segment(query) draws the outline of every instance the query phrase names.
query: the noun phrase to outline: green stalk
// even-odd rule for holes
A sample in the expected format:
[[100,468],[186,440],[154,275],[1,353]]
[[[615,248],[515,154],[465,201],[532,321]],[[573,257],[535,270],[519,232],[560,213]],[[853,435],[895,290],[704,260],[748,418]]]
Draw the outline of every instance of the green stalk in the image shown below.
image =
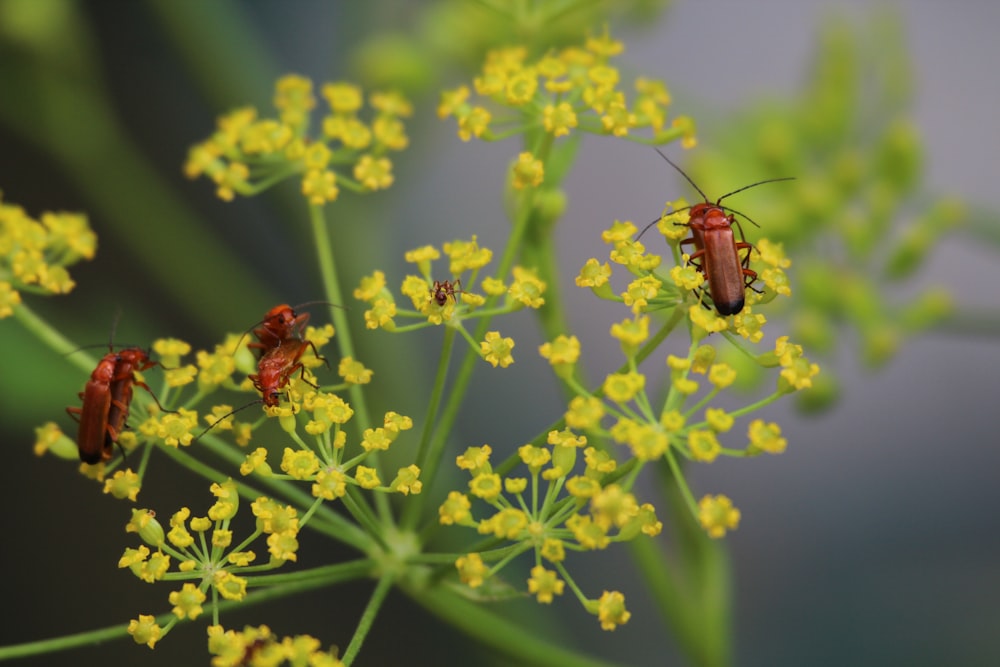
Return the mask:
[[510,664],[522,666],[555,667],[612,667],[613,664],[595,658],[570,651],[540,638],[524,628],[474,602],[468,600],[440,587],[432,587],[408,592],[415,601],[451,625],[477,641],[511,658]]
[[[315,243],[315,247],[327,300],[332,304],[343,305],[345,301],[337,273],[335,261],[323,207],[316,205],[309,205],[309,211]],[[356,357],[349,322],[344,309],[331,306],[330,313],[335,325],[336,333],[335,337],[341,357]],[[372,424],[371,416],[367,406],[363,386],[354,383],[348,390],[351,400],[351,405],[355,412],[355,420],[358,436]],[[385,494],[374,494],[374,501],[379,518],[388,525],[391,521],[391,508]],[[369,458],[375,468],[379,468],[377,454],[373,453]],[[362,504],[366,502],[364,496],[358,495],[354,499]]]
[[368,634],[385,599],[392,587],[392,578],[384,575],[380,578],[364,611],[354,634],[341,659],[346,667],[350,666],[360,651],[363,643]]
[[56,329],[22,302],[13,308],[14,317],[30,332],[57,353],[64,356],[73,364],[86,373],[91,373],[97,364],[97,360],[87,353],[71,354],[81,349],[67,339]]

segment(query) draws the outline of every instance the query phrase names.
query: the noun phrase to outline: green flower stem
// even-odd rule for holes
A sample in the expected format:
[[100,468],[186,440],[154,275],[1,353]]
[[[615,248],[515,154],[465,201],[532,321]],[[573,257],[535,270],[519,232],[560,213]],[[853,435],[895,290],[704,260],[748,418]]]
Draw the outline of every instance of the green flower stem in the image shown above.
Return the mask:
[[378,612],[392,587],[393,580],[390,576],[386,575],[381,577],[362,615],[357,628],[341,659],[345,667],[349,667],[360,652],[362,645],[374,622]]
[[729,415],[735,418],[749,414],[779,400],[784,394],[776,392],[756,402],[730,412]]
[[44,343],[60,355],[66,356],[69,361],[86,373],[91,373],[97,365],[97,360],[87,353],[71,354],[81,349],[67,339],[57,330],[36,314],[25,304],[21,303],[13,307],[13,313],[15,317],[27,330],[35,335]]
[[731,587],[730,569],[724,541],[709,538],[686,506],[685,493],[689,494],[680,482],[678,472],[661,465],[657,467],[672,516],[679,557],[672,567],[664,567],[664,555],[652,540],[634,540],[629,543],[631,552],[667,623],[673,629],[679,644],[694,665],[701,667],[723,667],[732,663],[730,639],[731,635],[730,613]]
[[[0,647],[0,661],[37,655],[49,654],[77,648],[91,647],[95,644],[129,637],[126,629],[127,623],[123,622],[109,627],[55,638]],[[266,589],[253,590],[243,601],[227,601],[219,603],[216,607],[218,611],[227,611],[237,609],[245,609],[250,606],[315,590],[316,586],[316,576],[310,578],[272,586]],[[370,561],[364,560],[345,564],[330,566],[324,580],[325,585],[358,579],[370,573],[371,567]],[[178,621],[177,616],[169,612],[156,617],[156,623],[162,626]]]
[[407,593],[417,603],[474,639],[512,658],[512,664],[525,666],[556,667],[609,667],[613,664],[592,657],[571,652],[564,648],[550,643],[504,617],[490,611],[482,605],[468,600],[450,591],[439,587],[423,588],[404,588]]
[[[425,473],[425,482],[430,485],[435,478],[450,433],[459,412],[474,370],[475,363],[480,360],[478,349],[469,348],[466,352],[456,376],[446,405],[438,421],[425,463],[421,470]],[[517,249],[530,221],[530,216],[523,206],[515,219],[508,244],[500,261],[496,275],[505,276],[509,274],[517,255]],[[482,340],[490,324],[490,318],[482,318],[476,330],[474,340]],[[491,308],[499,297],[494,297],[486,303],[486,307]]]
[[[327,299],[330,303],[342,306],[345,302],[340,285],[323,207],[316,205],[310,205],[309,210],[315,242],[315,246]],[[343,308],[330,307],[331,317],[334,322],[336,333],[335,339],[341,356],[356,358],[349,322]],[[362,385],[352,384],[348,390],[352,407],[355,411],[358,436],[372,425]],[[390,522],[391,510],[388,500],[384,494],[374,494],[374,501],[377,511],[384,522]],[[373,453],[369,459],[375,468],[379,468],[377,455]],[[366,502],[365,498],[358,496],[357,500],[362,503]]]
[[[440,407],[455,339],[456,330],[452,327],[446,327],[442,348],[431,394],[426,411],[415,462],[420,469],[424,482],[429,485],[436,472],[436,468],[425,468],[426,460],[431,459],[439,461],[442,455],[440,451],[429,451],[432,441],[440,447],[444,447],[445,439],[432,440],[433,429]],[[421,494],[404,506],[400,523],[402,530],[412,530],[416,525],[421,515],[421,511],[426,503],[427,494]]]
[[[309,528],[328,535],[353,547],[367,554],[371,547],[371,539],[367,534],[335,512],[326,507],[320,507],[316,512],[316,518],[308,524]],[[180,449],[171,447],[162,447],[162,451],[185,467],[213,482],[224,482],[229,476],[203,463]],[[309,507],[315,499],[294,485],[282,480],[258,476],[254,481],[292,499],[302,507]],[[199,441],[207,448],[238,466],[243,457],[228,445],[211,436],[207,436]],[[241,496],[251,501],[256,500],[261,494],[253,488],[237,481],[237,487]]]

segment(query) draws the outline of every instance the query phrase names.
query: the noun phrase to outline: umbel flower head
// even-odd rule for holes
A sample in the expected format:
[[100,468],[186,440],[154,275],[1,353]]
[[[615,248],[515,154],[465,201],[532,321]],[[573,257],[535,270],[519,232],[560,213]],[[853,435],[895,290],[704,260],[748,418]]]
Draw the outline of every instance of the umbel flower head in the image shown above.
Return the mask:
[[74,288],[75,282],[70,278],[67,267],[83,259],[91,259],[95,256],[97,240],[84,215],[64,212],[45,212],[38,220],[29,216],[22,207],[4,202],[0,198],[0,319],[11,315],[14,307],[21,302],[21,291],[43,294],[66,294]]
[[[517,132],[540,129],[555,138],[566,136],[575,131],[626,136],[638,129],[649,129],[652,143],[664,143],[680,137],[686,149],[695,146],[694,123],[689,117],[678,116],[669,123],[667,110],[671,103],[671,96],[664,82],[642,77],[635,80],[629,93],[622,89],[620,72],[611,62],[613,57],[622,54],[624,45],[605,34],[585,40],[584,46],[571,46],[549,52],[534,59],[522,45],[489,51],[472,87],[463,85],[442,94],[438,110],[440,118],[453,117],[457,120],[459,137],[466,142],[474,137],[486,140],[498,140]],[[529,154],[521,156],[522,169],[528,174],[532,169]],[[529,182],[542,177],[538,175],[526,177]],[[503,110],[502,115],[491,110]]]
[[408,141],[402,119],[412,114],[411,104],[397,92],[375,92],[369,96],[366,110],[364,94],[358,86],[347,82],[324,83],[319,90],[326,107],[317,131],[312,128],[312,115],[317,104],[312,81],[299,75],[287,75],[277,81],[274,100],[277,117],[263,117],[255,107],[241,107],[219,118],[217,130],[211,137],[190,149],[183,173],[190,178],[206,175],[214,181],[220,198],[229,202],[236,194],[250,196],[288,177],[299,176],[303,195],[311,205],[322,205],[338,198],[341,187],[360,193],[389,188],[394,180],[389,152],[406,149]]

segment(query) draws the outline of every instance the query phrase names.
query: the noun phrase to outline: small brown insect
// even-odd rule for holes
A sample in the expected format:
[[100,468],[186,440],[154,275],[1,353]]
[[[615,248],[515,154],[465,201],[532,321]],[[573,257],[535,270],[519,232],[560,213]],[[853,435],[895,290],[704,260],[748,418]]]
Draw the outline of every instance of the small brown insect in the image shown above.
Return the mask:
[[460,279],[456,279],[454,282],[446,280],[442,281],[435,280],[431,291],[432,299],[436,302],[438,306],[444,307],[449,297],[456,303],[457,299],[456,293],[462,292]]

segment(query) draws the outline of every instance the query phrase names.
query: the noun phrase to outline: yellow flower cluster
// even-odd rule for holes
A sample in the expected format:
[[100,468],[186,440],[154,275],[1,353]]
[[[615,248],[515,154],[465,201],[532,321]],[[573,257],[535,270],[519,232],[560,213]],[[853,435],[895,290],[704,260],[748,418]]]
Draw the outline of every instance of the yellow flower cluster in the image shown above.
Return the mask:
[[[654,143],[664,143],[680,137],[686,149],[696,145],[693,120],[684,116],[676,117],[668,127],[667,121],[671,95],[662,81],[640,77],[634,82],[632,100],[619,86],[621,77],[618,69],[611,64],[611,59],[624,51],[623,44],[605,35],[588,38],[583,46],[571,46],[551,51],[540,58],[530,59],[526,47],[518,46],[498,49],[488,53],[478,76],[474,79],[472,87],[463,85],[443,93],[438,108],[439,118],[454,117],[458,124],[458,134],[464,142],[474,137],[486,140],[497,140],[522,131],[542,130],[554,138],[565,136],[576,130],[623,137],[638,129],[648,128],[652,135],[648,140]],[[496,120],[490,106],[515,110],[517,115],[503,114],[504,121]],[[527,180],[541,179],[540,174]]]
[[[655,537],[663,528],[651,504],[640,504],[628,489],[634,480],[634,475],[623,483],[615,462],[606,452],[588,445],[587,438],[566,429],[549,433],[544,445],[527,444],[519,448],[517,457],[527,469],[528,477],[498,474],[490,463],[492,448],[488,445],[469,448],[456,459],[456,465],[470,474],[467,492],[453,491],[439,508],[439,520],[441,524],[466,526],[497,540],[515,542],[514,555],[531,550],[536,561],[547,560],[556,570],[551,570],[539,565],[532,569],[527,588],[540,603],[550,603],[555,595],[561,595],[570,576],[563,565],[566,550],[593,550],[606,548],[610,543],[632,540],[642,534]],[[455,562],[460,579],[474,589],[496,572],[486,567],[483,557],[491,558],[490,552],[465,554]],[[612,615],[618,622],[607,621],[596,603],[583,597],[576,585],[572,587],[587,610],[600,616],[603,628],[610,630],[628,620],[627,614]],[[478,498],[491,509],[481,518],[474,518],[471,498]],[[511,549],[503,548],[504,565],[511,559]],[[576,472],[580,452],[584,461],[582,471]]]
[[[169,532],[165,530],[150,510],[134,509],[132,519],[126,526],[127,532],[135,532],[144,543],[137,548],[127,548],[119,561],[119,568],[128,568],[140,579],[150,583],[168,578],[172,581],[188,579],[192,580],[168,595],[174,616],[165,628],[159,628],[152,616],[141,616],[130,624],[129,631],[137,643],[144,643],[151,647],[180,620],[198,618],[210,590],[217,596],[227,600],[242,600],[246,596],[247,580],[241,573],[279,567],[285,562],[297,560],[299,519],[295,508],[261,496],[250,506],[256,519],[255,530],[245,538],[235,540],[231,524],[239,509],[239,496],[235,482],[231,479],[221,484],[212,484],[210,490],[217,500],[203,517],[192,517],[190,509],[185,506],[171,516]],[[265,538],[270,559],[266,565],[251,565],[258,558],[255,551],[245,548],[260,537]],[[178,564],[174,572],[169,571],[174,560]]]
[[64,212],[45,212],[38,220],[29,216],[22,207],[0,201],[0,318],[11,316],[15,306],[21,303],[21,291],[43,294],[65,294],[72,290],[75,284],[66,268],[82,259],[91,259],[95,256],[97,240],[84,215]]
[[[430,244],[405,253],[405,261],[416,265],[419,275],[407,275],[402,282],[400,292],[411,301],[412,309],[400,308],[392,291],[388,288],[384,272],[376,271],[362,279],[353,293],[354,297],[370,305],[364,315],[367,328],[379,328],[397,333],[435,325],[445,325],[457,329],[489,364],[507,368],[514,360],[512,354],[514,340],[495,331],[488,332],[483,341],[474,341],[464,328],[464,322],[514,311],[523,308],[540,308],[545,302],[546,283],[537,277],[536,272],[520,266],[513,267],[509,284],[500,278],[489,276],[478,281],[482,294],[476,290],[479,272],[492,261],[493,251],[479,245],[475,235],[469,240],[454,240],[443,245],[443,254],[448,258],[450,279],[434,279],[432,271],[434,261],[442,258],[442,252]],[[396,318],[412,320],[411,324],[399,325]]]
[[325,83],[320,89],[320,94],[329,110],[320,120],[320,132],[311,132],[311,115],[317,104],[312,81],[299,75],[287,75],[277,81],[274,102],[277,118],[262,118],[253,106],[237,109],[219,118],[216,132],[208,139],[192,147],[184,166],[184,174],[191,179],[204,175],[214,180],[219,198],[229,201],[237,194],[251,195],[297,173],[301,179],[301,192],[311,205],[320,206],[338,198],[341,186],[356,192],[368,192],[389,188],[394,180],[391,163],[386,153],[405,149],[409,142],[402,119],[412,115],[412,105],[398,93],[376,92],[368,96],[369,120],[362,119],[365,98],[359,86],[346,82]]
[[343,667],[343,662],[334,657],[334,650],[322,651],[318,640],[309,635],[277,637],[268,626],[245,626],[243,631],[227,630],[219,625],[208,626],[208,645],[209,653],[214,656],[211,664],[215,667],[240,667],[244,665],[301,665],[308,665],[312,667]]

